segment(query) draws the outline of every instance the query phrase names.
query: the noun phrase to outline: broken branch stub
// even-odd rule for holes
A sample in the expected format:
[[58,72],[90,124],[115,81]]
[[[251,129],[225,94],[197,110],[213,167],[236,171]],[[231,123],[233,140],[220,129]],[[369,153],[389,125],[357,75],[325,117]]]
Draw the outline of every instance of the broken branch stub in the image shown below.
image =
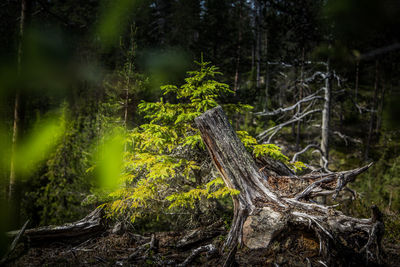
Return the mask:
[[[204,113],[195,120],[211,158],[222,177],[227,187],[241,191],[238,195],[232,197],[234,206],[234,215],[232,225],[225,244],[229,252],[235,251],[237,244],[246,246],[252,249],[267,248],[273,240],[279,240],[282,232],[286,235],[291,232],[296,233],[300,229],[311,229],[320,243],[320,253],[326,262],[340,261],[365,262],[366,255],[371,262],[379,262],[379,248],[374,251],[369,250],[365,247],[380,247],[380,244],[371,244],[375,242],[380,242],[381,238],[377,237],[372,238],[371,235],[376,235],[377,231],[373,231],[376,227],[376,223],[371,219],[360,219],[347,216],[331,207],[309,202],[310,199],[320,194],[331,195],[335,198],[339,192],[346,189],[347,183],[354,181],[355,177],[369,168],[371,164],[358,169],[344,172],[311,174],[302,176],[287,176],[271,175],[272,172],[260,170],[235,133],[221,107],[217,107]],[[228,257],[233,257],[231,252]]]

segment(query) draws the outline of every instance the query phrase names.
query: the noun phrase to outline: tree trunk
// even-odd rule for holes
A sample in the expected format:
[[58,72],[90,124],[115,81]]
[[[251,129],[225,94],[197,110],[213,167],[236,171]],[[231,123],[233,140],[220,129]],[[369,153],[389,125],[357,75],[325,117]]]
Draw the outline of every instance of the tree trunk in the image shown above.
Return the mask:
[[238,90],[239,78],[240,57],[241,52],[242,34],[242,7],[243,5],[242,1],[239,1],[239,13],[238,32],[238,40],[236,54],[236,62],[235,71],[234,84],[233,91],[235,92]]
[[265,99],[263,111],[266,112],[268,111],[269,92],[269,88],[270,78],[269,72],[268,55],[268,30],[266,30],[265,37],[265,52],[264,50],[265,56],[265,66],[266,70],[265,79]]
[[359,83],[359,60],[357,60],[356,65],[356,70],[355,85],[355,103],[357,104],[358,93]]
[[[12,209],[12,214],[11,216],[14,223],[19,224],[19,210],[20,204],[17,195],[18,197],[15,166],[16,154],[17,141],[18,137],[20,116],[19,117],[20,107],[20,89],[17,89],[15,96],[14,108],[13,115],[14,115],[13,122],[12,141],[10,163],[10,171],[8,193],[8,201]],[[29,13],[30,0],[21,0],[21,12],[19,30],[19,40],[17,56],[17,75],[21,77],[22,71],[22,61],[23,55],[24,37],[26,25]]]
[[[330,125],[331,103],[331,92],[332,80],[331,75],[330,64],[329,59],[327,62],[324,93],[324,103],[322,113],[322,122],[321,143],[321,147],[322,155],[328,162],[329,158],[329,133]],[[321,167],[326,167],[323,159],[321,159],[320,163]]]
[[371,114],[369,124],[368,136],[367,139],[365,153],[365,160],[368,160],[369,156],[369,151],[372,138],[373,134],[375,121],[376,119],[378,96],[378,81],[379,77],[378,60],[376,60],[375,65],[375,74],[374,91],[373,104],[371,108]]
[[255,51],[256,63],[256,89],[260,88],[261,81],[260,80],[260,76],[261,68],[260,70],[261,58],[261,4],[260,0],[255,0],[255,5],[256,17],[255,15],[256,23],[256,35],[255,33],[256,39],[256,47]]
[[386,90],[385,80],[383,76],[381,79],[381,94],[379,106],[377,110],[377,119],[375,132],[377,133],[378,137],[379,137],[380,130],[382,125],[382,120],[384,107]]
[[[304,70],[305,54],[305,50],[303,46],[302,53],[302,59],[300,73],[300,85],[298,89],[299,89],[299,102],[303,97],[303,88]],[[300,142],[301,126],[301,121],[300,119],[297,123],[296,142],[296,151],[298,151],[300,146]],[[301,105],[299,105],[297,111],[300,115],[301,109]]]
[[[260,169],[245,148],[237,136],[220,106],[204,113],[195,120],[208,151],[226,186],[241,191],[238,195],[232,196],[234,207],[234,215],[232,225],[225,244],[229,251],[226,265],[231,264],[238,244],[253,249],[268,248],[272,241],[279,238],[280,233],[294,232],[300,229],[311,229],[320,243],[320,251],[328,265],[337,261],[364,262],[364,255],[371,261],[379,261],[380,240],[383,233],[383,225],[379,212],[374,208],[374,219],[360,219],[349,217],[331,207],[313,203],[308,201],[317,196],[324,195],[332,195],[334,200],[341,190],[346,188],[347,183],[353,181],[357,175],[369,168],[371,164],[355,170],[333,173],[314,173],[302,176],[286,176],[272,175],[268,165]],[[344,250],[349,257],[343,258],[343,253],[336,254]],[[375,250],[370,250],[373,243]]]
[[14,166],[16,158],[16,148],[18,132],[19,112],[19,106],[20,96],[19,92],[17,92],[15,98],[14,107],[14,111],[13,132],[12,137],[11,158],[10,169],[9,184],[8,199],[10,203],[12,203],[14,198],[15,198],[16,192],[16,181],[15,166]]

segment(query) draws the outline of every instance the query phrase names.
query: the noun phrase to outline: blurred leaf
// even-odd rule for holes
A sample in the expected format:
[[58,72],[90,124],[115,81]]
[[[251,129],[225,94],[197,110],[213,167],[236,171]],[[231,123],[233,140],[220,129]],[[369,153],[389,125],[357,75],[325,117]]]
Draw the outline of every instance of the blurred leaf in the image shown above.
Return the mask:
[[23,176],[33,172],[37,166],[42,160],[46,159],[53,149],[64,132],[65,128],[64,114],[60,117],[52,116],[47,119],[38,122],[35,126],[32,132],[28,134],[27,138],[20,143],[17,147],[15,157],[16,167],[16,171]]
[[[10,144],[11,138],[7,133],[7,132],[3,126],[4,125],[0,125],[0,170],[3,170],[8,168],[10,163],[9,160],[10,157],[8,156],[10,152],[11,142]],[[0,177],[4,177],[2,176],[0,176]]]
[[103,144],[101,144],[98,150],[97,160],[97,164],[95,170],[97,178],[98,184],[101,188],[106,189],[112,189],[117,187],[120,181],[121,174],[121,170],[123,158],[123,146],[125,138],[122,132],[118,130],[105,137],[105,140]]
[[109,1],[104,4],[104,8],[101,16],[99,20],[99,25],[97,30],[97,34],[98,34],[102,43],[106,48],[110,46],[117,41],[119,37],[123,31],[126,27],[128,14],[131,14],[133,9],[141,2],[138,0],[115,0],[113,1]]

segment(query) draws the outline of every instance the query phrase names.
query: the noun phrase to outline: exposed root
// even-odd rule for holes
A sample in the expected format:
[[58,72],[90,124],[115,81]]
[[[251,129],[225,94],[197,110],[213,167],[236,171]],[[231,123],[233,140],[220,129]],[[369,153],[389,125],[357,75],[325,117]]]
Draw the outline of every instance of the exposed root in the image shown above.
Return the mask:
[[152,251],[155,247],[155,243],[156,241],[155,236],[156,235],[152,234],[150,242],[146,243],[147,244],[142,245],[138,248],[124,260],[128,262],[133,261],[138,259],[138,257],[143,258],[143,257],[147,257],[150,251]]
[[192,247],[204,241],[209,240],[225,231],[224,229],[221,229],[222,224],[223,226],[223,222],[224,221],[220,220],[206,227],[192,230],[180,240],[177,242],[176,247],[179,249],[183,249]]
[[186,258],[184,262],[178,265],[180,267],[185,267],[193,261],[199,254],[203,252],[207,252],[207,257],[209,257],[212,255],[213,255],[218,252],[218,251],[214,245],[213,244],[209,244],[207,245],[201,246],[193,250],[191,254]]
[[237,250],[237,243],[232,246],[232,247],[229,251],[223,265],[223,267],[229,267],[234,265],[235,261],[235,257]]

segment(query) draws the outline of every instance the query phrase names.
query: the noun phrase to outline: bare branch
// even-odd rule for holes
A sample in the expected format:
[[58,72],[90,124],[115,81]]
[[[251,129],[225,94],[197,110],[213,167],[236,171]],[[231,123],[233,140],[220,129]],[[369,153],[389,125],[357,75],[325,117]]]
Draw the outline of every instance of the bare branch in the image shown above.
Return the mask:
[[303,103],[311,101],[317,99],[323,99],[323,97],[318,95],[322,90],[320,89],[315,93],[306,97],[303,98],[293,105],[285,108],[280,108],[273,111],[267,112],[259,112],[254,114],[254,115],[265,116],[272,116],[287,112],[293,110],[297,107],[301,105]]
[[313,153],[315,152],[319,152],[320,155],[323,162],[323,164],[322,168],[325,172],[330,173],[332,172],[328,169],[329,160],[328,162],[328,160],[323,154],[321,149],[319,146],[318,149],[314,150]]
[[400,43],[394,43],[394,44],[376,49],[367,53],[362,54],[359,59],[360,60],[365,60],[373,58],[378,55],[386,53],[400,49]]
[[316,62],[310,61],[305,61],[304,64],[317,64],[321,65],[326,66],[327,64],[328,63],[320,61]]
[[[338,131],[330,131],[328,132],[332,135],[335,135],[344,140],[344,141],[347,147],[349,141],[355,143],[361,144],[363,142],[360,139],[351,137],[342,133]],[[315,124],[310,126],[313,126],[311,127],[321,128],[321,125]],[[302,152],[303,153],[306,151]]]
[[327,78],[327,74],[324,72],[318,71],[313,74],[313,75],[309,77],[304,79],[305,83],[309,83],[315,80],[316,78],[321,77],[322,80],[325,80]]
[[207,254],[212,254],[217,252],[217,251],[216,247],[212,244],[208,244],[208,245],[201,246],[193,250],[191,254],[186,258],[184,262],[178,265],[178,266],[182,267],[186,266],[194,260],[196,256],[203,252],[207,252]]
[[266,143],[270,143],[271,140],[274,135],[280,130],[284,127],[288,125],[301,120],[305,117],[313,113],[320,112],[321,112],[321,109],[315,109],[310,111],[300,114],[302,115],[297,116],[297,114],[296,114],[288,121],[282,123],[278,125],[268,129],[257,136],[259,142],[260,141],[264,140],[268,135],[269,137],[269,138]]
[[313,148],[320,149],[318,145],[314,144],[310,144],[308,145],[303,149],[300,151],[296,152],[292,158],[291,163],[292,161],[292,163],[296,161],[298,156],[304,153],[311,148]]
[[24,234],[28,224],[29,224],[29,219],[28,219],[23,226],[19,232],[14,239],[12,243],[7,252],[0,262],[0,265],[4,264],[7,260],[9,257],[9,256],[14,250],[19,241]]
[[353,138],[342,133],[338,131],[333,131],[332,133],[338,136],[342,139],[343,139],[347,147],[348,143],[348,141],[350,141],[354,143],[358,143],[360,144],[363,142],[359,139],[355,138]]
[[[323,175],[319,175],[320,179],[307,186],[303,191],[299,193],[295,196],[295,200],[299,200],[303,198],[309,197],[313,197],[319,195],[328,195],[333,194],[332,198],[335,200],[339,192],[346,188],[346,185],[350,182],[354,181],[355,177],[361,173],[365,171],[373,165],[371,163],[363,167],[348,171],[341,172],[335,173],[331,173]],[[336,185],[334,189],[330,186],[326,185],[336,180]],[[310,179],[309,175],[305,176],[301,176],[300,178],[305,179]],[[327,189],[323,189],[320,185],[325,184],[324,188],[329,187]],[[318,177],[318,175],[314,175],[314,177]]]
[[306,197],[310,195],[311,191],[315,188],[320,186],[320,185],[324,183],[328,183],[334,180],[335,178],[335,176],[327,176],[329,177],[325,177],[311,184],[305,189],[300,193],[295,196],[295,199],[298,200]]
[[267,64],[270,65],[279,65],[283,67],[292,67],[293,65],[283,62],[271,62],[267,61]]

